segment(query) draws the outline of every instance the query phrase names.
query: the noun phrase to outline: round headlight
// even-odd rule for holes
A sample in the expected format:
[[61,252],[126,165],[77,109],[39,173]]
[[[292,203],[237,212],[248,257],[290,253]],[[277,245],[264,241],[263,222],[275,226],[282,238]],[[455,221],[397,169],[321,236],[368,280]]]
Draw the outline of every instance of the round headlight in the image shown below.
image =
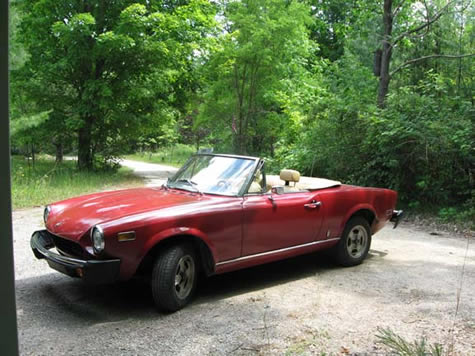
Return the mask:
[[47,221],[51,210],[50,206],[46,206],[44,210],[43,219],[44,217],[44,223],[46,224]]
[[94,252],[98,254],[102,252],[104,249],[105,245],[104,234],[102,228],[99,226],[95,226],[91,231],[91,239],[93,247]]

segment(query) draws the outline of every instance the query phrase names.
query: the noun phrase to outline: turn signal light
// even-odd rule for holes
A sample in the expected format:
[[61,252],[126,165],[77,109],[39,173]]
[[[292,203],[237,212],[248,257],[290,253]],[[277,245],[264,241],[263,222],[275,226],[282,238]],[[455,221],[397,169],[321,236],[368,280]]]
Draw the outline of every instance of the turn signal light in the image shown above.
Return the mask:
[[118,233],[118,241],[121,242],[130,241],[135,240],[136,236],[135,235],[135,231],[131,231],[127,232],[124,232]]

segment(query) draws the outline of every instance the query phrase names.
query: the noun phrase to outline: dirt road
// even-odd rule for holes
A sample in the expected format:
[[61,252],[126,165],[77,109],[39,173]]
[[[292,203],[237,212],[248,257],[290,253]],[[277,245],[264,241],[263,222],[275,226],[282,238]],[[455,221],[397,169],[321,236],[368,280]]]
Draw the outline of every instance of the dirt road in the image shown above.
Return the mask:
[[122,165],[127,167],[133,169],[136,174],[144,179],[146,186],[158,186],[166,182],[166,179],[172,175],[177,171],[177,168],[169,166],[136,161],[132,160],[122,160],[121,163]]
[[[340,354],[367,354],[383,353],[386,349],[378,343],[375,335],[379,327],[388,328],[411,340],[424,336],[430,341],[454,346],[455,354],[475,356],[475,242],[465,237],[417,229],[403,223],[395,230],[387,227],[374,236],[369,258],[360,266],[349,268],[338,268],[322,254],[314,254],[211,278],[203,281],[194,302],[182,311],[168,315],[160,314],[155,311],[148,285],[138,281],[107,286],[89,286],[53,271],[45,263],[34,258],[29,247],[29,237],[34,230],[42,228],[42,208],[14,211],[14,238],[19,339],[22,355],[94,355],[194,355],[313,354],[327,353]],[[172,167],[141,166],[148,175],[165,177]]]

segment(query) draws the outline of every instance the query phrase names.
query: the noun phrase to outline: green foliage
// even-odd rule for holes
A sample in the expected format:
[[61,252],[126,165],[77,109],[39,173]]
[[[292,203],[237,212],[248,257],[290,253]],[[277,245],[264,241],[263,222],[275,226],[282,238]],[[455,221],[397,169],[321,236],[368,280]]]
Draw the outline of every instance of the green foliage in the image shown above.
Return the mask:
[[427,204],[448,206],[470,199],[472,194],[475,141],[473,122],[474,110],[471,103],[460,98],[455,100],[446,94],[447,86],[438,75],[428,73],[425,80],[417,85],[401,87],[394,91],[388,99],[388,107],[384,110],[378,110],[372,103],[371,89],[375,84],[367,80],[364,71],[360,71],[361,80],[357,86],[347,86],[346,76],[349,72],[354,78],[359,72],[344,60],[333,74],[333,80],[336,74],[338,92],[344,93],[344,98],[334,94],[323,99],[316,108],[317,113],[315,119],[307,125],[305,131],[294,145],[283,144],[277,151],[277,159],[281,166],[298,167],[307,174],[337,178],[349,183],[371,186],[389,187],[399,191],[401,199],[416,208],[420,201]]
[[129,170],[124,168],[114,171],[92,171],[86,172],[76,170],[74,161],[66,161],[61,164],[57,164],[53,160],[43,156],[38,159],[34,168],[23,158],[15,155],[12,159],[12,202],[14,208],[23,208],[42,205],[82,194],[89,193],[111,189],[117,189],[117,187],[124,187],[142,186],[142,181],[138,178]]
[[438,212],[438,216],[441,221],[445,223],[450,223],[457,222],[462,226],[466,226],[475,231],[475,190],[472,190],[471,194],[471,198],[467,200],[464,204],[450,207],[444,207],[440,208]]
[[381,5],[380,1],[370,0],[356,0],[351,2],[344,0],[320,1],[322,0],[305,0],[310,5],[311,13],[314,20],[309,26],[310,32],[310,38],[319,45],[315,55],[333,61],[340,59],[344,54],[346,49],[345,44],[350,38],[366,37],[373,31],[378,30],[378,17]]
[[300,112],[305,108],[297,105],[307,102],[312,91],[307,88],[312,80],[310,74],[306,69],[313,45],[309,41],[306,25],[310,23],[309,9],[299,2],[285,2],[278,0],[248,0],[226,3],[224,10],[226,18],[224,22],[225,34],[217,41],[215,50],[205,68],[208,85],[205,90],[199,116],[196,125],[204,125],[210,129],[214,137],[219,138],[218,147],[240,153],[250,153],[274,150],[273,146],[283,131],[287,133],[299,125]]
[[[77,152],[83,168],[100,167],[107,170],[119,155],[136,151],[146,151],[149,160],[179,164],[193,149],[172,149],[178,144],[213,147],[220,152],[253,154],[268,157],[269,171],[275,173],[283,167],[299,169],[303,174],[339,179],[347,183],[398,189],[400,199],[411,209],[435,208],[442,220],[474,220],[475,192],[474,76],[473,56],[456,59],[429,58],[407,65],[408,60],[431,55],[475,53],[473,14],[475,10],[466,0],[452,1],[439,19],[423,30],[404,35],[393,48],[390,69],[403,68],[392,75],[384,109],[377,109],[378,78],[373,75],[374,51],[382,46],[382,3],[375,0],[286,1],[276,0],[209,1],[203,0],[143,0],[95,1],[16,0],[12,2],[10,44],[12,147],[33,157],[36,152]],[[423,3],[411,0],[401,2],[393,21],[391,41],[422,24],[446,5],[440,1]],[[172,150],[179,158],[169,158]]]
[[20,68],[26,60],[27,54],[24,48],[20,42],[17,38],[17,34],[18,26],[21,20],[19,11],[17,7],[15,6],[16,2],[15,0],[10,0],[9,23],[9,70],[14,70]]
[[424,337],[419,340],[417,340],[410,342],[405,339],[390,329],[378,328],[378,332],[376,335],[378,342],[386,346],[393,352],[397,355],[406,356],[441,356],[444,354],[442,345],[438,344],[428,344]]
[[348,52],[341,60],[325,69],[322,81],[319,100],[315,102],[300,131],[297,139],[293,141],[281,140],[276,150],[275,165],[279,167],[298,167],[304,174],[309,175],[334,178],[357,183],[358,176],[357,172],[361,164],[359,156],[363,153],[363,143],[366,132],[366,118],[373,115],[376,109],[373,104],[374,90],[376,83],[371,76],[368,69],[358,65],[354,55]]
[[[368,31],[378,32],[378,18],[370,11],[375,4],[358,2],[358,13],[348,13],[343,5],[340,9],[331,8],[336,3],[332,2],[321,9],[316,8],[317,24],[336,11],[338,16],[354,18],[354,24],[345,28],[345,52],[338,54],[339,58],[325,67],[323,77],[319,83],[320,93],[304,120],[296,139],[282,138],[276,146],[276,155],[271,161],[274,171],[283,167],[296,168],[306,174],[339,179],[347,183],[371,186],[388,187],[398,190],[400,199],[412,209],[417,210],[427,206],[447,208],[440,214],[444,219],[473,220],[473,202],[475,154],[475,141],[473,97],[473,67],[467,67],[470,58],[448,63],[434,61],[408,67],[394,78],[385,110],[377,109],[374,104],[377,91],[377,79],[372,74],[373,50],[378,46],[374,36],[368,36]],[[466,22],[467,12],[463,13],[463,7],[457,7],[461,12],[445,17],[443,22],[436,22],[437,36],[431,32],[425,37],[408,37],[395,54],[395,67],[408,58],[436,52],[472,52],[467,36],[474,28]],[[421,9],[414,11],[409,2],[401,9],[399,21],[403,26],[395,29],[396,33],[402,33],[421,21]],[[332,27],[331,21],[323,20],[327,26]],[[460,41],[453,42],[454,32]]]
[[386,181],[391,181],[391,185],[402,192],[402,198],[406,200],[419,200],[434,204],[450,204],[470,198],[472,181],[472,171],[474,163],[475,137],[472,119],[475,112],[471,103],[460,98],[454,100],[445,94],[448,88],[439,80],[439,76],[428,73],[427,79],[415,86],[400,87],[392,93],[388,101],[388,108],[377,118],[372,121],[368,133],[368,144],[380,148],[371,160],[374,167],[380,167],[380,171],[386,172],[386,176],[376,177],[381,172],[375,171],[370,179],[382,183],[381,177]]
[[[13,74],[15,84],[12,88],[13,93],[26,93],[24,98],[19,97],[13,101],[13,107],[22,107],[21,98],[34,104],[19,116],[50,110],[54,113],[49,125],[56,133],[66,129],[77,131],[79,160],[80,166],[90,169],[98,152],[109,158],[122,153],[131,137],[150,132],[176,118],[182,105],[180,96],[194,80],[192,76],[196,48],[206,47],[206,34],[214,22],[214,6],[205,0],[191,0],[181,4],[162,4],[158,2],[137,3],[130,1],[59,2],[51,0],[38,0],[22,3],[19,9],[23,12],[18,38],[30,55],[23,67]],[[167,7],[167,12],[162,11],[162,5]]]
[[49,118],[51,111],[46,111],[42,112],[29,116],[24,117],[20,117],[13,121],[10,128],[11,135],[15,136],[19,135],[20,139],[27,137],[29,132],[31,136],[31,131],[41,125]]
[[448,207],[450,208],[443,208],[439,210],[439,217],[445,222],[449,222],[455,220],[458,214],[457,209],[453,207]]

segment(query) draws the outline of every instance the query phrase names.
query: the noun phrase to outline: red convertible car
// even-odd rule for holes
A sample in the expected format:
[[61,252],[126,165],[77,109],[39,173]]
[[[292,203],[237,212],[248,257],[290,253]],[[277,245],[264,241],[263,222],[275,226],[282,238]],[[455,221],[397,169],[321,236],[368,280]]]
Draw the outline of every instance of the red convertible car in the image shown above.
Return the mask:
[[153,298],[158,308],[165,311],[176,311],[189,303],[196,288],[199,273],[209,276],[325,249],[331,249],[338,263],[346,267],[360,264],[368,254],[372,235],[378,231],[390,220],[397,224],[403,212],[395,210],[397,194],[394,190],[353,186],[326,179],[303,177],[296,170],[282,170],[279,176],[266,175],[264,161],[255,157],[213,154],[195,154],[164,186],[97,193],[65,200],[47,206],[44,212],[45,230],[33,232],[31,246],[36,258],[46,259],[50,267],[70,276],[93,282],[110,282],[129,279],[136,275],[150,276]]

